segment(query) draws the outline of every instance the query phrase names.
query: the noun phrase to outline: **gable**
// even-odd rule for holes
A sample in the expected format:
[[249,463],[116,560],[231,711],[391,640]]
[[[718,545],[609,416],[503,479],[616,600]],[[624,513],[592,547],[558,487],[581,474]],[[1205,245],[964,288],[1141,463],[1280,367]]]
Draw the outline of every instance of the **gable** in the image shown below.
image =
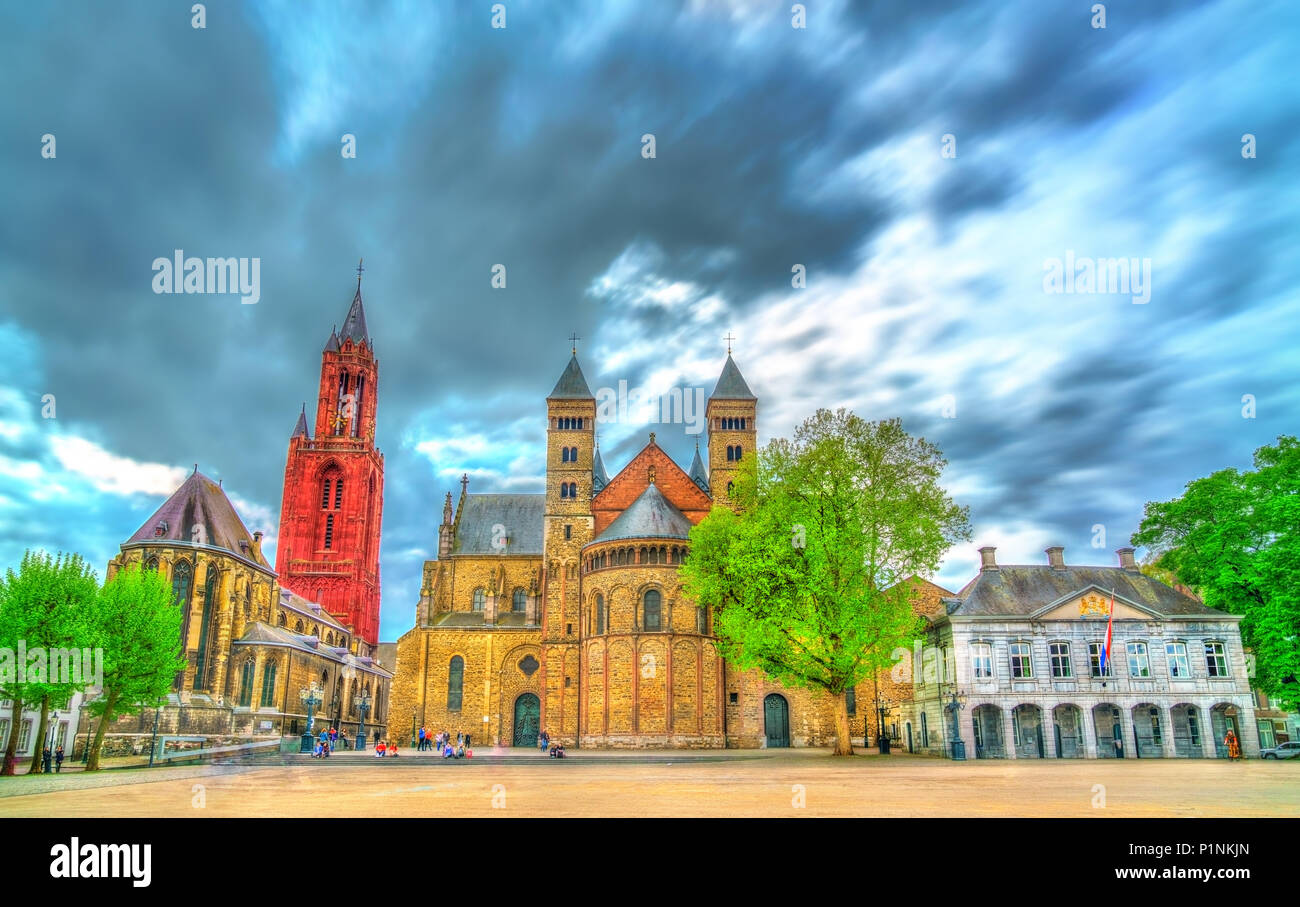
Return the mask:
[[641,495],[649,484],[649,471],[652,466],[655,471],[655,483],[661,493],[694,524],[700,522],[712,509],[712,499],[652,440],[593,498],[594,534],[598,536],[607,527]]
[[[1052,606],[1035,617],[1041,620],[1079,620],[1104,623],[1109,619],[1110,605],[1110,594],[1091,588],[1084,593],[1072,596],[1067,602]],[[1114,608],[1114,620],[1136,620],[1149,621],[1157,618],[1152,612],[1134,606],[1116,597]]]

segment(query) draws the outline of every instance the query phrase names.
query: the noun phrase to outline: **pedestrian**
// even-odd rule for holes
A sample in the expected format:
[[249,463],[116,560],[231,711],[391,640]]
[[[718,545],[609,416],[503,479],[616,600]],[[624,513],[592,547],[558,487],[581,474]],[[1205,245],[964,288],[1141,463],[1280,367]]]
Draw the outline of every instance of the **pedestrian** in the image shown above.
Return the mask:
[[52,752],[47,744],[42,751],[42,760],[43,772],[47,774],[51,773],[51,768]]
[[331,748],[334,748],[336,746],[338,737],[338,729],[335,727],[330,727],[330,740]]
[[339,739],[342,750],[346,751],[348,748],[348,743],[346,734],[346,730],[339,730]]
[[324,757],[328,757],[330,754],[330,737],[328,729],[322,729],[319,736],[319,740],[322,748],[322,753]]
[[1241,758],[1240,744],[1234,732],[1230,728],[1225,735],[1225,742],[1230,760],[1235,761]]
[[471,734],[467,732],[464,738],[464,745],[467,751],[471,746]]
[[457,738],[457,748],[463,745],[463,732],[458,731]]
[[417,751],[424,751],[426,731],[423,726],[418,729],[418,744]]
[[61,766],[65,757],[64,747],[61,743],[56,749],[54,754],[55,762],[55,769],[56,773],[61,772]]
[[547,753],[549,746],[549,741],[550,739],[548,733],[543,729],[539,737],[540,745],[540,750],[543,754]]

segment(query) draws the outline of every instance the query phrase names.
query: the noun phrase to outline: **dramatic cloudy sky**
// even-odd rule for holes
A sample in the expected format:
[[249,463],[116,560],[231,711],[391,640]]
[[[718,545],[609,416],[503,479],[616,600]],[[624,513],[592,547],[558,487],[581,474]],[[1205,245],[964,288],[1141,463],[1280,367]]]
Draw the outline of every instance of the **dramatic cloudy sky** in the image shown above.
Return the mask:
[[[572,330],[591,386],[712,388],[734,332],[737,361],[761,402],[761,441],[784,433],[819,406],[845,406],[868,418],[898,417],[946,451],[950,490],[972,508],[975,542],[950,552],[938,581],[957,589],[974,571],[976,544],[997,544],[1002,562],[1041,562],[1045,545],[1065,544],[1067,561],[1109,563],[1138,523],[1144,501],[1175,496],[1186,481],[1226,465],[1248,466],[1253,449],[1298,428],[1300,109],[1295,80],[1300,21],[1286,0],[1110,2],[1100,30],[1087,2],[895,0],[807,3],[807,28],[791,28],[791,3],[730,0],[541,3],[511,0],[505,30],[490,28],[490,3],[208,4],[206,29],[191,28],[190,3],[5,4],[0,17],[6,88],[0,95],[0,302],[0,563],[14,564],[27,546],[77,550],[101,566],[193,467],[222,479],[249,527],[276,533],[286,443],[301,404],[315,394],[322,344],[350,302],[357,258],[366,257],[364,300],[381,364],[378,441],[387,459],[383,541],[383,637],[411,627],[422,560],[434,555],[442,496],[468,471],[472,490],[541,490],[544,399],[566,362]],[[154,295],[150,262],[179,248],[192,255],[260,258],[261,301],[243,306],[235,295]],[[1150,259],[1151,296],[1045,293],[1045,263],[1066,257]],[[600,429],[610,471],[622,467],[651,431],[684,464],[694,443],[682,426],[610,424]],[[342,134],[356,135],[356,159],[340,156]],[[496,263],[507,266],[506,289],[489,284]],[[807,288],[791,287],[793,265],[806,266]],[[41,157],[44,134],[56,136],[56,158]],[[656,136],[657,157],[641,156],[645,133]],[[41,417],[44,394],[56,397],[55,419]],[[1241,154],[1246,133],[1255,136],[1257,157]]]

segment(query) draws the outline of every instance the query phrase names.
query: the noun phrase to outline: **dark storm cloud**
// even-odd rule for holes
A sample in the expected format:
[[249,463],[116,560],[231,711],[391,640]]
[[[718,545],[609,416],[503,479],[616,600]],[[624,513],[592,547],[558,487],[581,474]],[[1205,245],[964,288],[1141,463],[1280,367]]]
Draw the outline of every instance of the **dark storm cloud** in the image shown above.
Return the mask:
[[[832,338],[873,358],[803,363],[787,387],[747,370],[750,384],[810,409],[878,391],[898,400],[909,425],[941,444],[958,472],[978,478],[977,520],[1045,525],[1085,540],[1099,508],[1115,524],[1207,466],[1265,441],[1296,404],[1284,401],[1228,442],[1173,432],[1211,391],[1227,410],[1243,392],[1284,396],[1288,379],[1249,354],[1287,339],[1224,324],[1233,351],[1214,362],[1196,331],[1285,291],[1295,206],[1259,204],[1300,155],[1295,105],[1207,80],[1204,95],[1220,100],[1133,148],[1132,172],[1159,192],[1127,192],[1106,182],[1113,174],[1082,165],[1057,187],[1037,183],[1029,163],[1087,135],[1107,133],[1197,75],[1157,39],[1195,17],[1260,36],[1271,30],[1237,4],[1108,3],[1108,29],[1089,29],[1089,5],[896,0],[811,8],[807,31],[791,29],[786,8],[718,3],[510,7],[510,27],[494,33],[482,9],[428,9],[407,21],[384,5],[362,13],[274,4],[209,10],[206,30],[190,29],[188,10],[79,4],[71,14],[5,8],[0,25],[10,90],[0,95],[1,317],[31,336],[33,362],[24,379],[4,381],[34,413],[42,392],[58,392],[59,420],[5,436],[7,463],[43,465],[44,473],[0,489],[6,495],[55,483],[60,461],[46,450],[55,428],[137,462],[200,467],[277,518],[285,447],[302,401],[313,407],[322,345],[352,299],[356,258],[366,256],[363,296],[380,363],[379,445],[385,453],[384,636],[404,631],[446,493],[466,471],[475,490],[518,489],[539,474],[545,398],[568,357],[568,333],[577,329],[589,382],[638,384],[690,353],[722,357],[720,336],[790,289],[791,263],[806,264],[811,283],[853,276],[889,229],[923,213],[943,240],[1035,196],[1096,184],[1095,219],[1187,225],[1179,245],[1157,248],[1158,234],[1086,251],[1088,223],[1079,223],[1080,254],[1152,256],[1162,305],[1106,322],[1084,351],[1044,320],[1005,320],[1000,329],[1062,359],[1031,397],[1008,402],[994,392],[997,345],[978,333],[1039,278],[1039,260],[1027,254],[1021,270],[956,278],[961,297],[916,319],[876,323],[871,337],[847,334],[850,312],[829,304],[820,325],[792,330],[765,352],[795,360]],[[11,561],[23,545],[84,546],[101,560],[149,515],[157,493],[32,502],[41,530],[0,512],[0,538]],[[261,258],[261,301],[243,307],[234,296],[154,295],[150,262],[179,248],[193,255]],[[685,466],[695,446],[681,425],[602,429],[602,451],[612,474],[644,445],[648,430]],[[857,179],[854,164],[922,135],[935,157]],[[631,248],[649,256],[636,281],[594,293],[592,283]],[[902,311],[924,287],[889,284],[870,306]],[[959,393],[959,418],[936,420],[929,383]],[[1242,132],[1259,131],[1266,152],[1248,171],[1237,150]],[[678,371],[677,383],[711,390],[720,364]],[[638,342],[649,346],[616,369],[591,360],[597,343],[615,356]],[[932,357],[970,352],[939,377],[924,372],[922,341]],[[689,304],[653,299],[654,278],[688,287]],[[1251,48],[1225,50],[1209,70],[1222,73]],[[958,159],[938,159],[942,133],[957,134]],[[1112,485],[1104,507],[1088,501],[1087,482]],[[39,137],[57,135],[58,159],[40,158]],[[357,135],[357,159],[340,158],[342,133]],[[723,314],[693,321],[711,298],[726,302]],[[657,158],[641,158],[641,134],[656,135]],[[508,288],[489,286],[494,264],[507,267]]]

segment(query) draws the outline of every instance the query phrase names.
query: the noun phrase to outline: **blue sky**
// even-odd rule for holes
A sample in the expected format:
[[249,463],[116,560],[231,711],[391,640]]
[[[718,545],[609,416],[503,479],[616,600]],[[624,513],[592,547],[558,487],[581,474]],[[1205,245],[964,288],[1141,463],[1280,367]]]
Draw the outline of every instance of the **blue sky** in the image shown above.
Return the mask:
[[[1144,501],[1174,497],[1188,480],[1225,466],[1248,466],[1252,450],[1297,427],[1300,107],[1294,76],[1300,18],[1283,2],[1107,3],[1106,28],[1092,28],[1091,3],[923,2],[807,3],[807,28],[791,28],[790,3],[506,3],[506,28],[492,29],[490,4],[208,5],[206,29],[193,29],[187,6],[77,4],[0,11],[0,36],[12,89],[0,97],[0,321],[9,349],[0,383],[0,563],[16,564],[26,546],[76,550],[102,566],[194,465],[223,481],[249,527],[275,535],[286,446],[301,403],[315,393],[321,346],[351,300],[356,259],[366,257],[366,311],[380,360],[378,443],[386,455],[382,635],[390,640],[411,626],[422,561],[434,554],[442,497],[467,472],[474,491],[540,491],[545,397],[564,366],[575,329],[589,384],[712,389],[733,333],[737,361],[760,400],[760,441],[784,434],[819,406],[847,406],[866,418],[897,417],[945,450],[950,491],[972,508],[975,542],[950,552],[937,581],[956,589],[974,572],[977,544],[997,545],[1002,562],[1042,562],[1046,545],[1064,544],[1068,562],[1109,563],[1140,520]],[[261,301],[243,306],[234,295],[154,295],[150,262],[179,248],[193,255],[261,258]],[[1149,301],[1122,293],[1045,293],[1046,264],[1063,258],[1150,260]],[[688,464],[694,442],[681,425],[602,425],[605,463],[616,472],[654,431],[671,454]],[[491,287],[492,265],[507,266],[507,288]],[[356,136],[356,159],[339,155],[344,133]],[[44,134],[56,136],[57,157],[40,155]],[[806,288],[791,287],[793,265],[806,267]],[[656,158],[641,156],[644,134],[655,135]],[[43,395],[55,397],[55,418],[42,418]]]

